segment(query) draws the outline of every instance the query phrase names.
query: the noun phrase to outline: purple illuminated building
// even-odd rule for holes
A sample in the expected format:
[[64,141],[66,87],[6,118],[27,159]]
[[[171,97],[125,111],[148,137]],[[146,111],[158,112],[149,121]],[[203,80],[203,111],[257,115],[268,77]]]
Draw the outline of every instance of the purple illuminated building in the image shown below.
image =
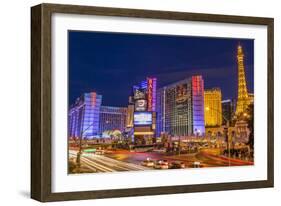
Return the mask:
[[89,92],[91,93],[85,93],[78,98],[77,98],[75,103],[70,107],[68,115],[68,134],[69,138],[79,138],[81,137],[86,139],[90,139],[97,136],[99,133],[99,128],[100,110],[102,99],[102,95],[98,95],[98,94],[94,92]]
[[102,96],[94,92],[90,93],[85,93],[75,100],[77,101],[70,107],[68,115],[68,134],[69,138],[80,138],[81,135],[83,139],[90,139],[103,137],[102,136],[103,131],[118,130],[122,133],[126,127],[127,107],[120,107],[102,106]]

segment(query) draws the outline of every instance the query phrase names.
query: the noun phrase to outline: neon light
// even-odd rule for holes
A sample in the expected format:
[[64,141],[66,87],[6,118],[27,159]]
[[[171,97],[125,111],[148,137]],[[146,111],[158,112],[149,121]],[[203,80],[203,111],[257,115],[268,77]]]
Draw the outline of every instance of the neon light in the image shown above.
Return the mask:
[[193,126],[194,124],[193,133],[196,134],[201,135],[205,133],[204,108],[204,81],[202,77],[203,76],[192,76],[192,89],[193,109]]
[[153,93],[152,95],[153,89],[153,82],[151,78],[147,78],[148,86],[148,111],[152,111],[152,105]]
[[143,89],[147,89],[147,81],[142,81],[141,84],[141,88]]
[[156,111],[156,85],[157,79],[155,78],[147,78],[147,91],[148,97],[147,95],[148,103],[148,111]]
[[91,100],[91,106],[93,106],[93,108],[96,104],[96,93],[93,92],[91,96],[92,98],[91,97],[92,102]]
[[156,78],[153,78],[153,84],[152,99],[152,111],[156,111]]
[[87,153],[96,152],[96,149],[94,148],[92,149],[84,149],[83,152]]
[[134,135],[154,135],[154,132],[134,132]]

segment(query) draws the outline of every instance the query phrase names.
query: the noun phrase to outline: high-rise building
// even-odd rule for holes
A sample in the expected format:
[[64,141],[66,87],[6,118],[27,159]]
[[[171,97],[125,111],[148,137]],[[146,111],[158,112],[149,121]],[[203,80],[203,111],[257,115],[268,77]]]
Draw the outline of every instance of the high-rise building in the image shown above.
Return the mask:
[[202,76],[193,76],[190,78],[185,79],[169,85],[162,88],[158,89],[157,96],[157,136],[162,132],[168,133],[173,136],[202,135],[205,133],[204,110],[204,81]]
[[132,98],[129,98],[128,115],[127,120],[127,124],[129,127],[133,124],[133,130],[134,140],[136,144],[151,144],[155,141],[156,119],[156,93],[157,79],[155,78],[149,77],[137,85],[133,86],[133,93]]
[[222,125],[222,106],[221,102],[222,98],[221,91],[219,88],[212,88],[214,89],[206,90],[205,89],[204,95],[205,113],[205,126],[208,127],[217,127]]
[[235,107],[234,100],[230,99],[226,99],[228,100],[224,100],[221,102],[222,106],[223,121],[223,125],[226,125],[228,120],[231,125],[231,121],[233,116],[235,112]]
[[84,93],[83,95],[76,99],[75,103],[70,107],[68,115],[68,119],[69,123],[68,128],[69,128],[68,135],[71,138],[80,138],[80,137],[88,139],[88,138],[92,138],[97,135],[98,135],[99,131],[99,127],[100,109],[102,100],[102,96],[97,94],[96,92],[91,92],[89,93]]
[[122,132],[125,130],[126,126],[127,108],[125,107],[119,107],[105,106],[101,106],[100,111],[99,131],[99,132],[101,135],[104,131],[119,130]]
[[235,114],[238,116],[242,113],[246,112],[247,109],[249,105],[252,101],[253,99],[253,95],[249,95],[247,89],[246,79],[245,74],[244,59],[244,55],[243,50],[241,45],[238,45],[237,52],[237,56],[238,74],[238,95]]

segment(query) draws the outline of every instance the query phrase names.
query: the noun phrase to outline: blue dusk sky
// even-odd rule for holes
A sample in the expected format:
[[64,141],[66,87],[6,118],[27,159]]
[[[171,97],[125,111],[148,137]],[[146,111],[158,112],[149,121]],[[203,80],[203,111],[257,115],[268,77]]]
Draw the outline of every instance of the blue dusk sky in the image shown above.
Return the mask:
[[69,31],[68,36],[68,55],[69,75],[68,79],[69,93],[68,100],[70,104],[74,103],[75,99],[85,92],[95,91],[103,96],[102,104],[108,106],[127,106],[128,100],[132,86],[138,83],[148,77],[156,77],[158,81],[158,88],[166,85],[194,75],[203,75],[206,90],[215,87],[219,87],[222,91],[222,95],[223,99],[236,98],[237,94],[237,63],[236,59],[237,47],[239,43],[242,45],[245,56],[244,61],[248,91],[253,93],[254,85],[254,40],[248,39],[217,38],[165,35],[95,32],[75,31]]

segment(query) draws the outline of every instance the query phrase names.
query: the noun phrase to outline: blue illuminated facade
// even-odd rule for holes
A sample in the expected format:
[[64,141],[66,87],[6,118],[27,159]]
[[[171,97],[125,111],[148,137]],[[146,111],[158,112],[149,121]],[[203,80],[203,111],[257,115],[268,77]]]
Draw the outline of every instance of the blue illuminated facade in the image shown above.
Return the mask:
[[127,107],[119,107],[105,106],[101,106],[100,114],[99,131],[99,132],[102,137],[103,132],[108,131],[119,130],[120,132],[124,132],[126,127],[127,109]]
[[81,97],[77,98],[75,104],[70,107],[69,114],[68,113],[69,117],[68,119],[69,123],[68,129],[69,127],[69,135],[67,135],[71,138],[77,138],[81,137],[86,139],[90,139],[98,135],[99,133],[99,129],[100,109],[102,101],[102,96],[94,92],[90,92],[92,93],[84,93]]

